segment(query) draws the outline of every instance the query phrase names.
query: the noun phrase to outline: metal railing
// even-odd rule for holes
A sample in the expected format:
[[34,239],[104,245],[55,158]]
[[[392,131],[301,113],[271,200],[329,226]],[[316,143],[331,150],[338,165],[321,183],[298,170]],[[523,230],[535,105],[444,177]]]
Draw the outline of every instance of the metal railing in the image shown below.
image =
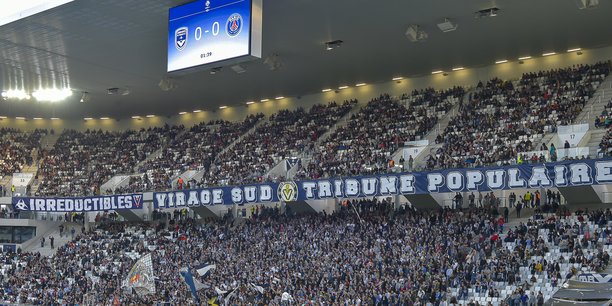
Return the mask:
[[[490,197],[489,199],[483,198],[482,202],[483,203],[479,204],[478,195],[479,194],[475,193],[476,199],[475,197],[474,203],[475,207],[484,207],[488,205],[492,205]],[[509,202],[507,197],[499,197],[495,196],[495,202],[496,200],[499,208],[507,207]],[[469,208],[471,204],[468,197],[470,193],[462,193],[463,197],[462,204],[462,208]],[[455,208],[455,198],[445,199],[443,201],[443,207]]]
[[593,153],[597,153],[595,152],[590,152],[590,148],[588,147],[576,147],[572,148],[565,148],[557,149],[557,152],[558,160],[562,160],[572,158],[582,158],[583,156],[586,158],[592,155],[590,154]]

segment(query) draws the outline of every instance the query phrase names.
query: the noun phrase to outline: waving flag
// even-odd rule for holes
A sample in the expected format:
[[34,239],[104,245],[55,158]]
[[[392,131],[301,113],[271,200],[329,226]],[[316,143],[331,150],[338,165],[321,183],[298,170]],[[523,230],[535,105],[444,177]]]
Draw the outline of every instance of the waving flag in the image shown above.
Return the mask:
[[147,254],[139,259],[134,265],[123,282],[123,286],[129,289],[133,289],[136,293],[140,295],[152,294],[156,293],[155,286],[154,276],[152,264],[151,254]]
[[263,286],[257,285],[253,283],[250,283],[250,284],[254,290],[260,293],[261,294],[265,293],[264,292],[264,290]]
[[203,265],[196,266],[194,267],[197,272],[200,276],[207,276],[207,274],[211,272],[211,270],[216,268],[216,265],[214,264],[201,264]]
[[208,288],[208,286],[206,286],[200,282],[196,279],[193,278],[193,274],[191,273],[191,269],[187,268],[184,268],[180,269],[180,275],[183,280],[190,290],[193,298],[197,305],[201,303],[197,294],[197,291],[203,289]]

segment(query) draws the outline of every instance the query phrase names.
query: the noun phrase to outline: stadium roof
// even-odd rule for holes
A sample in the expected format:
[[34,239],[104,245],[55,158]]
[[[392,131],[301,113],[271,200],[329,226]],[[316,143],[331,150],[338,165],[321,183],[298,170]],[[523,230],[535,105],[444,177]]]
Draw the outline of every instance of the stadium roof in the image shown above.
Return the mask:
[[[0,27],[0,82],[3,91],[22,84],[28,89],[35,89],[39,84],[68,83],[77,93],[64,103],[44,104],[32,102],[1,103],[0,111],[33,116],[58,116],[64,118],[81,118],[85,115],[124,118],[135,114],[150,113],[174,115],[183,110],[214,109],[221,105],[242,105],[247,101],[320,92],[322,88],[358,83],[390,80],[394,75],[412,76],[429,74],[432,70],[490,65],[500,58],[515,59],[526,54],[535,56],[550,51],[562,52],[575,47],[586,49],[612,45],[612,27],[608,27],[612,1],[601,1],[598,8],[579,10],[575,0],[458,1],[454,0],[422,1],[400,1],[324,0],[264,1],[263,57],[276,53],[283,67],[273,72],[260,60],[242,65],[247,71],[239,75],[227,67],[214,75],[204,71],[175,79],[178,89],[164,93],[157,85],[166,74],[166,41],[168,9],[189,1],[167,0],[148,1],[136,0],[78,0],[59,7]],[[410,24],[417,24],[430,35],[425,42],[412,43],[404,35]],[[475,12],[496,5],[501,11],[495,18],[475,18]],[[443,33],[435,25],[447,17],[460,27],[455,31]],[[324,42],[334,40],[344,40],[342,47],[326,52]],[[107,88],[129,89],[130,95],[107,95]],[[89,92],[88,103],[78,103],[81,96],[78,92]]]

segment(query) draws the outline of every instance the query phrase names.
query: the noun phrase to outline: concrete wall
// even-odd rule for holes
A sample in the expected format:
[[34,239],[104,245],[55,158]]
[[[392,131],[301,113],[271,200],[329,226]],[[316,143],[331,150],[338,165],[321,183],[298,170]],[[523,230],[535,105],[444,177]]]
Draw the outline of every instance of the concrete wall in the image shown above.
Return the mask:
[[324,211],[328,214],[332,214],[336,209],[336,199],[328,199],[324,200],[309,200],[304,202],[318,213],[320,213]]
[[42,237],[47,237],[49,233],[58,230],[58,226],[62,223],[60,222],[48,221],[37,220],[23,219],[0,219],[0,225],[5,226],[21,226],[36,227],[36,236],[22,244],[15,244],[16,248],[20,248],[25,251],[29,249],[30,247],[39,243]]
[[[362,80],[370,84],[366,86],[349,88],[336,93],[332,91],[324,93],[304,93],[301,98],[290,97],[280,100],[273,100],[263,103],[257,103],[247,106],[243,102],[236,102],[226,109],[166,117],[157,116],[153,118],[131,119],[132,114],[125,114],[125,118],[116,118],[108,120],[52,120],[48,119],[27,121],[10,118],[0,120],[0,127],[8,126],[28,130],[39,128],[50,128],[59,131],[67,128],[80,130],[91,129],[118,130],[147,128],[153,126],[161,126],[165,124],[176,125],[182,124],[189,127],[200,122],[216,119],[235,121],[243,120],[246,115],[260,113],[270,115],[281,109],[294,109],[298,107],[309,108],[314,104],[356,98],[363,104],[384,92],[396,96],[418,89],[429,87],[443,89],[458,85],[470,87],[476,85],[479,80],[485,81],[497,76],[503,79],[516,79],[526,72],[533,72],[541,70],[566,67],[577,64],[591,63],[612,59],[612,47],[606,47],[592,50],[583,50],[580,56],[575,53],[567,53],[546,57],[538,57],[525,61],[522,65],[514,61],[502,64],[471,68],[449,73],[448,77],[441,74],[409,77],[397,82],[387,80],[380,82],[372,82],[372,80]],[[142,115],[146,115],[144,109]]]

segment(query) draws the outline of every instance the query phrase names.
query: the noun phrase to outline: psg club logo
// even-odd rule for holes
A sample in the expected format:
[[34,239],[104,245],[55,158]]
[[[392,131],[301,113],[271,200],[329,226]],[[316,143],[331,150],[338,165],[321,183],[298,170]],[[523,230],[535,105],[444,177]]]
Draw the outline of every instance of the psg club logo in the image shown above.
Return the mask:
[[242,17],[239,13],[234,13],[228,18],[227,23],[226,29],[227,33],[230,37],[234,37],[238,35],[241,32],[243,23]]
[[182,28],[178,28],[175,32],[175,47],[180,51],[184,50],[187,44],[188,34],[188,28],[186,27],[180,27]]

